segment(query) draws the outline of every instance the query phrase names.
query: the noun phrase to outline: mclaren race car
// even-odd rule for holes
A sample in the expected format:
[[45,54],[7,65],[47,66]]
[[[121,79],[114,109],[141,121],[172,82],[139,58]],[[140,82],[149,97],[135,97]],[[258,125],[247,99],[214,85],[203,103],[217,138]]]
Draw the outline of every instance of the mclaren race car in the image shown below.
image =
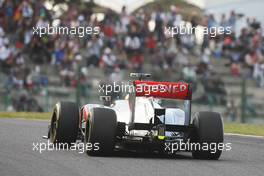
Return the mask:
[[[52,115],[47,138],[53,143],[66,143],[70,144],[78,141],[91,144],[97,143],[98,147],[86,151],[88,155],[108,155],[121,150],[138,151],[149,151],[159,153],[170,153],[181,151],[181,145],[194,144],[195,148],[189,148],[185,147],[184,150],[192,152],[193,158],[202,159],[218,159],[222,151],[218,148],[214,151],[210,148],[205,149],[198,146],[205,144],[211,145],[223,143],[223,125],[221,115],[215,112],[198,112],[191,115],[191,105],[192,93],[191,84],[183,82],[158,82],[146,80],[151,75],[143,73],[131,73],[130,75],[134,81],[130,81],[131,91],[122,99],[118,99],[111,102],[109,106],[101,104],[87,104],[80,107],[74,103],[70,102],[60,102],[55,105]],[[172,102],[170,106],[166,106],[165,100]],[[177,105],[181,102],[182,107]]]

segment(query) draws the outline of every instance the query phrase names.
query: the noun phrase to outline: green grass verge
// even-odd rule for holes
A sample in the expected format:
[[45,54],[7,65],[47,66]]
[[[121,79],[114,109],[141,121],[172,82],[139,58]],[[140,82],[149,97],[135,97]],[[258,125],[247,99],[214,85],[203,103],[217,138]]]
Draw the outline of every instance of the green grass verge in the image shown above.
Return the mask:
[[[249,124],[231,123],[224,123],[224,129],[225,133],[235,133],[240,134],[253,135],[264,136],[264,125],[253,124]],[[15,118],[30,119],[34,119],[49,120],[51,116],[51,113],[45,113],[19,112],[0,112],[0,118]]]
[[249,124],[233,123],[225,123],[224,125],[224,129],[225,133],[233,133],[242,134],[251,135],[264,136],[264,125],[256,124]]
[[50,119],[51,115],[51,113],[46,113],[30,112],[0,112],[0,118],[14,118],[31,119],[41,119],[43,120],[48,119],[46,120]]

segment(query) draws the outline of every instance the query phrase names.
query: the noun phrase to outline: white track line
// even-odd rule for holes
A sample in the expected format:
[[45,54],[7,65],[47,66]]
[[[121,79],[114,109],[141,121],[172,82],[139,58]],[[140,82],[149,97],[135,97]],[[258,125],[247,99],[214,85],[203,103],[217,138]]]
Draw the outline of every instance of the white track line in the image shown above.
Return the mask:
[[235,136],[246,137],[259,138],[263,138],[264,140],[264,136],[250,135],[241,134],[233,133],[224,133],[225,135],[230,136]]
[[11,117],[13,118],[6,117],[8,118],[2,117],[0,119],[7,119],[12,120],[12,119],[16,120],[20,120],[31,121],[44,121],[48,122],[51,120],[47,119],[41,119],[27,118],[15,118]]

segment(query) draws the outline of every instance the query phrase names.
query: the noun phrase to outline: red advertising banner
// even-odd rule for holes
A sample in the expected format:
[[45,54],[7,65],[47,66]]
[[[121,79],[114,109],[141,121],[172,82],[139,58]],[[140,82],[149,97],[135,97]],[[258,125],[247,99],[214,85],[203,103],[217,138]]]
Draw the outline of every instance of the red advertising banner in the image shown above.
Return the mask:
[[141,81],[137,80],[135,81],[134,81],[136,96],[141,96],[159,98],[177,99],[188,100],[186,99],[190,100],[192,96],[192,93],[190,88],[190,84],[183,82],[161,82],[145,81]]

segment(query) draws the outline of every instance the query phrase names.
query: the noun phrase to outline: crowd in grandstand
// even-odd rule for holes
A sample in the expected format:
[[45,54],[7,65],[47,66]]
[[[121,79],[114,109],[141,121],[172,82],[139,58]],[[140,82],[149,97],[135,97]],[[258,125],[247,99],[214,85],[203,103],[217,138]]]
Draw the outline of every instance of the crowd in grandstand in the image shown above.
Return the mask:
[[[229,26],[233,29],[233,33],[228,35],[224,34],[213,37],[208,34],[204,34],[202,46],[197,45],[197,39],[195,34],[177,35],[172,38],[165,35],[163,30],[165,26],[177,26],[183,24],[183,18],[181,14],[181,9],[173,6],[170,10],[165,12],[159,6],[155,12],[151,12],[140,10],[133,14],[127,14],[125,6],[118,15],[109,10],[102,21],[98,21],[97,17],[92,16],[92,12],[88,10],[84,11],[79,10],[76,6],[70,6],[68,10],[56,20],[54,17],[54,13],[46,8],[44,4],[44,0],[37,1],[31,0],[23,0],[22,2],[14,0],[0,0],[0,56],[1,72],[3,72],[9,77],[4,85],[8,88],[24,87],[29,90],[34,88],[48,85],[48,75],[38,66],[45,65],[50,65],[58,70],[64,86],[69,86],[76,85],[73,80],[75,80],[79,63],[85,63],[85,67],[97,67],[102,68],[106,75],[110,75],[109,79],[115,78],[119,70],[126,69],[134,70],[139,72],[144,71],[144,64],[146,60],[153,65],[153,69],[159,70],[171,70],[181,72],[185,79],[195,82],[197,75],[202,75],[206,79],[211,75],[210,70],[210,57],[230,59],[230,68],[233,75],[241,75],[241,69],[248,66],[251,70],[251,75],[246,75],[255,78],[259,86],[264,87],[264,65],[263,56],[264,50],[261,29],[261,24],[255,19],[248,18],[247,22],[247,26],[242,29],[239,35],[235,34],[236,21],[240,18],[233,10],[228,16],[223,15],[220,22],[215,19],[213,14],[205,15],[200,19],[200,17],[193,15],[188,19],[192,27],[200,25],[210,28],[220,26],[224,27]],[[83,37],[78,37],[70,35],[45,35],[41,37],[33,34],[32,27],[42,27],[56,24],[62,26],[99,26],[101,30],[100,35],[86,35]],[[204,80],[204,86],[212,90],[218,90],[225,95],[225,92],[222,88],[221,82],[211,84]],[[193,55],[199,59],[199,64],[194,65],[188,61],[188,57]],[[220,84],[219,89],[212,88],[210,84],[215,85]],[[151,27],[152,21],[155,24]],[[176,67],[181,69],[174,70]]]

